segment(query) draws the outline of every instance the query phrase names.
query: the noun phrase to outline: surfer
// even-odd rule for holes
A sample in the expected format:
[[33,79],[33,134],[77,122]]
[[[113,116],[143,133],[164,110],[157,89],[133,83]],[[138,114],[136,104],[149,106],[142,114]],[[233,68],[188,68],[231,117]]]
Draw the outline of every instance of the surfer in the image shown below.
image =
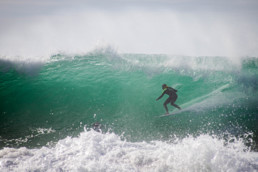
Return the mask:
[[163,92],[161,96],[156,99],[156,101],[157,101],[164,96],[164,94],[170,95],[169,96],[165,102],[163,103],[165,104],[163,104],[166,111],[166,114],[169,114],[167,106],[168,103],[171,103],[171,105],[181,110],[181,108],[177,105],[175,104],[175,100],[176,101],[178,96],[177,96],[176,92],[178,91],[176,90],[171,87],[169,87],[165,84],[162,85]]

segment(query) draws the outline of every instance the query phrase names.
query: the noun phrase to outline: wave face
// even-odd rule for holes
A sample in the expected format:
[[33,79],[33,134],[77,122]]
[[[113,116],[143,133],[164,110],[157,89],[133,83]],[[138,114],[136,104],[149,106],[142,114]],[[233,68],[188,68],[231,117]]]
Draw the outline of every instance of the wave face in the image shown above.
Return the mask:
[[[245,58],[239,63],[234,63],[222,57],[190,57],[159,55],[131,54],[117,54],[111,50],[105,50],[77,56],[62,54],[53,55],[47,63],[12,62],[2,60],[0,66],[0,98],[1,104],[0,113],[1,117],[0,126],[0,166],[1,170],[47,171],[53,169],[61,171],[106,171],[189,171],[224,171],[228,168],[232,171],[255,171],[258,167],[257,145],[258,141],[258,58]],[[179,113],[172,106],[168,106],[170,111],[174,110],[177,114],[167,117],[158,117],[166,112],[163,107],[165,96],[159,101],[154,100],[163,93],[160,86],[164,83],[178,89],[178,98],[176,103],[183,108]],[[97,132],[90,128],[102,131]]]

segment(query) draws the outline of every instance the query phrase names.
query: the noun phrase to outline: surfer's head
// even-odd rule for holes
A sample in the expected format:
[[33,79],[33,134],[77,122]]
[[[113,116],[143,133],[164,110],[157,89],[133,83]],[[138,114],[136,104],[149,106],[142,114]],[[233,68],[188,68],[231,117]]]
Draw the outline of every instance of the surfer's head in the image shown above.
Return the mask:
[[163,84],[162,87],[163,90],[167,88],[168,86],[165,84]]

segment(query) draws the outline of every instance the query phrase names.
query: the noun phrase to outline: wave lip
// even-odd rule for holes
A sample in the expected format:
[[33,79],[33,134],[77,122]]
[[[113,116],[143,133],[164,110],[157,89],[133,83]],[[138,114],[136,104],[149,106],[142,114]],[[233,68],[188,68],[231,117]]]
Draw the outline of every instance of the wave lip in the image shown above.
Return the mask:
[[177,140],[173,142],[154,141],[150,142],[130,142],[123,140],[117,135],[113,133],[107,133],[105,134],[93,131],[85,131],[78,137],[73,138],[69,137],[59,141],[54,147],[43,147],[39,149],[33,149],[21,148],[17,149],[11,148],[5,148],[0,151],[1,162],[0,167],[1,171],[56,171],[143,171],[253,171],[257,170],[258,164],[258,156],[257,152],[251,152],[245,147],[241,140],[226,143],[222,140],[208,135],[201,135],[196,138],[190,136],[181,140]]
[[33,76],[37,75],[40,71],[41,67],[45,64],[44,63],[43,61],[33,61],[29,60],[25,61],[21,60],[16,60],[14,61],[6,59],[0,59],[0,72],[7,72],[13,70],[17,71],[19,73],[25,74],[29,76]]

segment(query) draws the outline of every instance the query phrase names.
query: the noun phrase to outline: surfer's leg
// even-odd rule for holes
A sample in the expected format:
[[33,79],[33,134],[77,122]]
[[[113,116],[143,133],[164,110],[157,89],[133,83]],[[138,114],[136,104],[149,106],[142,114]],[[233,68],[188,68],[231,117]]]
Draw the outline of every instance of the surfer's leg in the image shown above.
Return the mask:
[[181,108],[177,105],[173,103],[171,103],[171,105],[181,110]]
[[165,104],[163,104],[167,114],[169,114],[168,111],[167,105]]
[[168,98],[163,104],[163,105],[165,109],[167,114],[169,114],[168,111],[167,104],[170,102],[170,98]]
[[173,103],[177,100],[177,95],[176,95],[172,97],[171,100],[171,105],[181,110],[181,108],[177,105]]

